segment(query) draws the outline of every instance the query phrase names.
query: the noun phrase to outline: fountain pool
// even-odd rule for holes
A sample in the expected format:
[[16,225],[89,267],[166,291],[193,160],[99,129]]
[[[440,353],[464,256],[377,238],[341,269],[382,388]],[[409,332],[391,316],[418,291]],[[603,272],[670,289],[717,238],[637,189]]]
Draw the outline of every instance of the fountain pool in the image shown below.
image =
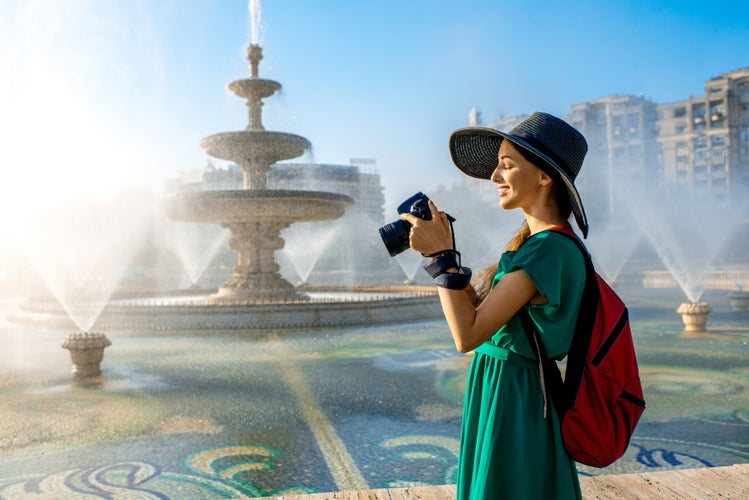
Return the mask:
[[[0,367],[1,418],[5,430],[0,451],[0,496],[23,499],[51,491],[60,495],[105,494],[140,494],[144,498],[220,496],[226,498],[454,482],[464,379],[468,358],[455,352],[443,320],[427,320],[403,324],[298,331],[292,334],[271,330],[253,335],[218,333],[208,336],[182,331],[107,332],[112,342],[102,366],[103,376],[82,384],[70,379],[67,353],[60,348],[61,332],[0,323],[0,342],[7,359]],[[629,305],[648,408],[623,459],[604,470],[580,468],[582,474],[601,474],[726,465],[749,462],[749,415],[745,398],[749,390],[749,322],[746,315],[732,312],[726,291],[705,291],[714,309],[711,320],[711,335],[685,339],[673,306],[681,299],[679,290],[630,288],[623,285],[618,289]],[[15,309],[16,303],[2,303],[3,313]]]

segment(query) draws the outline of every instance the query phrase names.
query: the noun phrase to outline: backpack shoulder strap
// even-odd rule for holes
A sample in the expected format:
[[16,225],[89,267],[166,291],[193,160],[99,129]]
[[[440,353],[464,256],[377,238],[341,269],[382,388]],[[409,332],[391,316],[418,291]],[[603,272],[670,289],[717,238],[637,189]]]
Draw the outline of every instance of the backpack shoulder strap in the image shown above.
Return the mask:
[[518,312],[524,331],[533,351],[538,363],[540,379],[544,402],[544,419],[550,418],[550,402],[553,402],[558,408],[561,403],[559,399],[564,383],[556,362],[548,357],[539,333],[529,314],[528,306],[523,306]]
[[544,417],[548,418],[548,401],[553,401],[561,418],[574,402],[574,397],[580,384],[587,351],[595,318],[595,314],[600,298],[595,270],[590,255],[582,241],[570,230],[560,226],[551,229],[551,230],[573,241],[578,247],[585,261],[586,277],[582,300],[578,312],[575,330],[568,354],[567,367],[564,380],[555,362],[548,357],[539,334],[529,314],[527,305],[522,307],[519,314],[526,335],[538,361],[544,399]]
[[600,300],[600,293],[597,274],[590,255],[583,242],[571,230],[562,228],[554,228],[555,232],[573,241],[578,247],[584,259],[586,270],[585,284],[578,312],[575,330],[568,354],[563,391],[559,398],[560,402],[559,411],[562,416],[574,403],[574,399],[579,389],[586,361],[586,356],[590,343]]

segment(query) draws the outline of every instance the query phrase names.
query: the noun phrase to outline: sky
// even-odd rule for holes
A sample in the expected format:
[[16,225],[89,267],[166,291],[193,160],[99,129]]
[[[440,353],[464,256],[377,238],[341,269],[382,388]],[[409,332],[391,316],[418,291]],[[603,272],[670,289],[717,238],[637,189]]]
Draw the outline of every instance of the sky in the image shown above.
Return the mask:
[[[374,158],[386,190],[386,204],[394,206],[411,194],[458,182],[461,174],[452,166],[446,145],[451,130],[467,125],[470,108],[477,107],[486,121],[539,110],[563,116],[572,105],[612,94],[633,94],[664,104],[703,94],[705,80],[749,65],[749,3],[745,1],[637,0],[625,1],[383,0],[262,0],[258,40],[265,50],[259,76],[281,82],[282,92],[265,100],[263,119],[266,129],[299,134],[309,139],[314,148],[306,161],[347,165],[351,158]],[[253,37],[250,10],[247,0],[0,0],[0,158],[4,180],[0,184],[0,221],[7,230],[21,225],[25,215],[63,200],[115,195],[121,187],[143,186],[160,195],[164,181],[186,171],[204,168],[209,159],[199,147],[200,139],[214,133],[241,130],[248,124],[244,101],[226,90],[227,83],[250,76],[244,50]]]

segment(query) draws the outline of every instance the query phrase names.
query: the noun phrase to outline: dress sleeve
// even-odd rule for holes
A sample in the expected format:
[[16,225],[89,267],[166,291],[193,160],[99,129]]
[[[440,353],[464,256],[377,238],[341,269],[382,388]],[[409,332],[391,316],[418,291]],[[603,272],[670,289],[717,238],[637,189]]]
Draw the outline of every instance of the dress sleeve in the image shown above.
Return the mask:
[[542,233],[533,237],[522,245],[515,256],[511,268],[507,272],[522,269],[529,277],[540,293],[546,297],[548,302],[544,309],[547,314],[552,315],[561,304],[562,290],[564,283],[565,261],[569,263],[564,247],[552,234]]

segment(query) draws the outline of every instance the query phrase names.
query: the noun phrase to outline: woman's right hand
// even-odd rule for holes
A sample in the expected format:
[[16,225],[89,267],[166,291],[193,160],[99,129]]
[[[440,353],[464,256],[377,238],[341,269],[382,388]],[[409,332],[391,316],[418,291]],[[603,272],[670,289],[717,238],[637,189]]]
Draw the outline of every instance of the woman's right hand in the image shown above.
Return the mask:
[[400,217],[408,222],[412,225],[410,232],[409,244],[412,249],[426,255],[437,253],[444,250],[452,250],[453,246],[452,229],[446,213],[438,210],[432,200],[428,200],[428,204],[432,218],[428,221],[415,216],[409,213],[403,213]]

